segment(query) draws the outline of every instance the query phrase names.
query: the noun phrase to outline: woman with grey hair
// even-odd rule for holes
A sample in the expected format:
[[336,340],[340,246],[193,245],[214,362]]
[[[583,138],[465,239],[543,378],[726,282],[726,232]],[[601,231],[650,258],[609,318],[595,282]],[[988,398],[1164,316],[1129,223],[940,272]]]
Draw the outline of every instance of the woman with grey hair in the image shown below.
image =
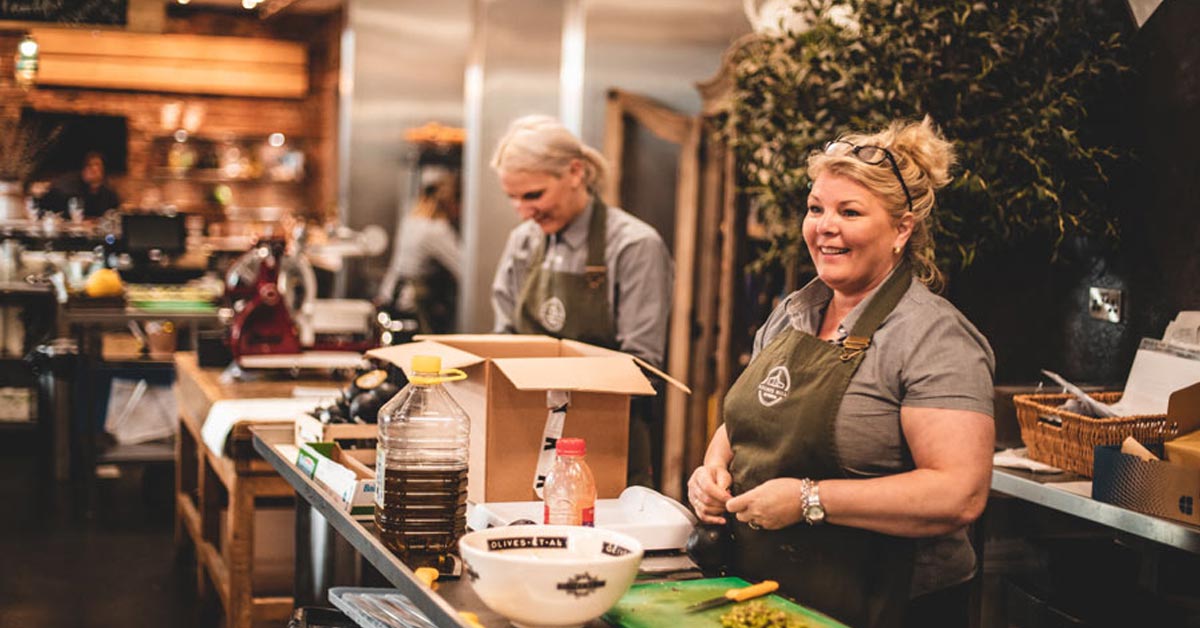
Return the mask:
[[[515,120],[498,144],[491,163],[500,180],[500,184],[522,221],[510,234],[494,278],[492,293],[496,332],[534,334],[573,339],[626,352],[660,368],[663,364],[674,273],[669,251],[654,228],[624,210],[607,205],[600,196],[608,166],[602,156],[549,116],[528,116]],[[631,419],[629,484],[652,484],[650,438],[644,410]]]

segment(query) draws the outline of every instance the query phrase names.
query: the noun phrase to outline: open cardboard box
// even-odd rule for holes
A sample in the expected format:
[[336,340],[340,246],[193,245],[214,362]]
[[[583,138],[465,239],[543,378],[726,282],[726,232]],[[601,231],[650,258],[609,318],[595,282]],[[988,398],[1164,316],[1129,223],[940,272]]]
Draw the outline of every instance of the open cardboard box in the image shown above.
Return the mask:
[[296,463],[299,468],[317,482],[328,488],[338,497],[343,508],[353,517],[370,516],[374,513],[376,488],[375,461],[376,450],[353,449],[344,451],[336,442],[310,443],[301,446],[298,451]]
[[[1119,446],[1101,446],[1096,448],[1092,496],[1096,500],[1128,508],[1132,510],[1200,526],[1200,468],[1177,456],[1172,461],[1171,450],[1180,448],[1180,444],[1169,441],[1161,447],[1149,446],[1153,453],[1160,456],[1166,448],[1169,460],[1157,461],[1145,461],[1135,456],[1121,453]],[[1168,406],[1168,420],[1177,424],[1185,447],[1191,446],[1194,438],[1189,439],[1186,435],[1200,428],[1200,382],[1171,393]]]
[[687,387],[633,356],[580,342],[537,335],[488,335],[422,336],[418,342],[372,350],[367,355],[396,365],[409,372],[414,355],[440,356],[443,369],[457,368],[466,372],[468,379],[445,384],[447,390],[471,418],[468,499],[476,503],[535,500],[533,484],[547,414],[547,390],[570,391],[571,397],[562,436],[584,438],[587,443],[587,462],[594,474],[599,498],[616,498],[625,487],[630,396],[656,394],[641,368],[648,370],[688,393]]
[[293,427],[295,444],[298,448],[307,443],[320,442],[336,442],[370,440],[377,439],[378,435],[378,428],[376,424],[342,423],[325,424],[316,418],[308,414],[301,414],[296,417]]

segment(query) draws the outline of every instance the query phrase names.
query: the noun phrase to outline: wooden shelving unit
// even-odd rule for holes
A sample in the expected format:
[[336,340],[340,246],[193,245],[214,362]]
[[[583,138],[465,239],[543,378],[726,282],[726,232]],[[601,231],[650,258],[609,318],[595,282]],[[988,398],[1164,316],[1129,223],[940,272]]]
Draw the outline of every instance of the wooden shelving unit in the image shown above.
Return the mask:
[[150,157],[151,165],[147,173],[147,182],[158,189],[163,203],[206,215],[213,221],[222,218],[228,208],[282,207],[294,212],[308,207],[310,201],[306,141],[294,135],[278,138],[278,144],[272,145],[268,134],[190,134],[181,131],[171,134],[154,135],[151,139]]
[[174,170],[164,167],[159,167],[152,172],[152,179],[158,181],[190,181],[200,183],[226,183],[300,186],[305,184],[305,180],[295,179],[274,179],[266,177],[232,177],[224,175],[217,169],[195,169],[187,171]]
[[294,380],[238,383],[219,382],[220,369],[199,368],[195,353],[176,353],[176,389],[182,426],[176,444],[176,544],[178,549],[195,548],[198,598],[210,599],[209,583],[219,597],[224,612],[226,628],[249,628],[258,621],[285,623],[294,606],[291,595],[263,595],[253,589],[255,556],[255,516],[263,501],[294,500],[294,490],[253,449],[249,427],[260,423],[238,422],[229,436],[226,454],[211,451],[201,439],[201,426],[214,402],[224,399],[273,397],[290,397],[294,386],[331,386],[328,380]]

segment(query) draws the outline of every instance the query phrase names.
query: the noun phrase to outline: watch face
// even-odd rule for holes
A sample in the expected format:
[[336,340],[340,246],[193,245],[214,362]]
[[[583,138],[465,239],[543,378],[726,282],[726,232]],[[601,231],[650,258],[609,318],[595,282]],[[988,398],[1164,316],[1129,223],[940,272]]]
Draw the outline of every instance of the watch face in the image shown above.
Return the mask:
[[816,505],[810,505],[805,508],[804,515],[806,520],[810,523],[819,523],[824,520],[825,514],[823,507]]

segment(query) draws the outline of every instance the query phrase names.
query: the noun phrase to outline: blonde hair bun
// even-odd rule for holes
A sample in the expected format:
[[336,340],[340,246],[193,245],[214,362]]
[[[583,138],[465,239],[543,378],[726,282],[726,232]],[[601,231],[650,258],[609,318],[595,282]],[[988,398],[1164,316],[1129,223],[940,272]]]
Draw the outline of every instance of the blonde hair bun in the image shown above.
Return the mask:
[[955,150],[953,144],[944,138],[930,116],[927,115],[920,123],[893,122],[885,133],[892,135],[891,150],[911,160],[928,179],[932,188],[939,189],[947,185],[952,179],[950,171],[956,162]]

